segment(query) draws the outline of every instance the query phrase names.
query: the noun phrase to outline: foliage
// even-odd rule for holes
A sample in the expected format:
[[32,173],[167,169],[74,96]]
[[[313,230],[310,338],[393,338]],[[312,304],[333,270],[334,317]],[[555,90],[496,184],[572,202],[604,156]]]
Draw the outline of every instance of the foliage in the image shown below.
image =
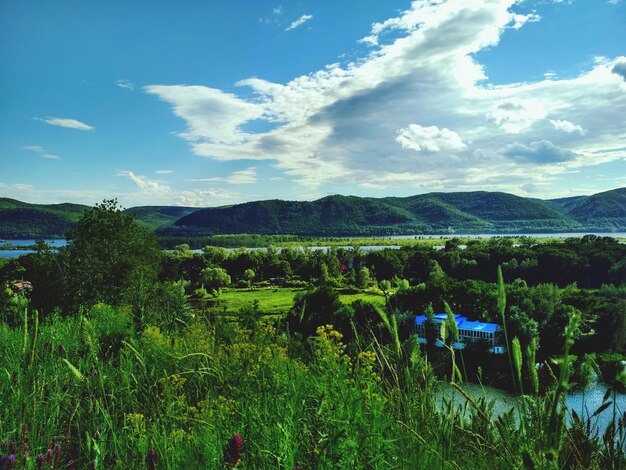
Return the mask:
[[[65,287],[66,295],[66,304],[75,307],[100,302],[119,304],[128,299],[130,295],[139,295],[155,282],[160,253],[154,237],[141,226],[130,216],[123,213],[115,200],[106,200],[86,210],[78,221],[75,230],[69,234],[67,255],[68,261],[67,283]],[[139,308],[146,298],[135,298]]]

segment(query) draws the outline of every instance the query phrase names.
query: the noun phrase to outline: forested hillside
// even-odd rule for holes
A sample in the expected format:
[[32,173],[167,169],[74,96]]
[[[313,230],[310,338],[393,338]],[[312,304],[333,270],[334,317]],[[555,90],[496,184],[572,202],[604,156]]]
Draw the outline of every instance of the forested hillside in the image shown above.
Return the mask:
[[[480,191],[473,192],[431,193],[406,197],[369,198],[335,195],[312,201],[265,200],[219,207],[201,208],[170,206],[139,206],[124,210],[163,237],[188,237],[227,234],[264,234],[330,236],[352,236],[408,234],[534,233],[541,232],[597,232],[626,231],[626,187],[589,196],[579,196],[550,200],[527,198],[505,193]],[[50,238],[63,237],[87,206],[72,204],[43,205],[26,203],[9,199],[0,199],[0,238]]]

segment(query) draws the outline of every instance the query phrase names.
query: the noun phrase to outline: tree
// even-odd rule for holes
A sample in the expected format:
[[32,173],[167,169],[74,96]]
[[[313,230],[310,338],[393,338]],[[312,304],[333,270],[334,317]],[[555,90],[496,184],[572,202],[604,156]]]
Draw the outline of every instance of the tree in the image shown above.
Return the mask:
[[361,289],[365,289],[369,286],[370,278],[370,273],[368,268],[366,267],[362,267],[358,270],[356,280],[356,286]]
[[247,282],[248,286],[250,286],[256,274],[255,273],[253,270],[248,268],[248,269],[245,270],[243,276],[244,280]]
[[132,217],[124,213],[115,199],[105,201],[86,210],[78,221],[75,230],[68,234],[68,273],[66,277],[68,283],[64,289],[67,294],[65,302],[67,306],[75,308],[81,305],[87,306],[99,302],[116,305],[129,301],[135,307],[136,321],[140,318],[149,287],[153,285],[156,280],[161,251],[154,235],[141,225]]
[[382,291],[384,295],[386,300],[389,300],[389,296],[391,289],[391,282],[388,280],[384,279],[379,282],[379,287],[381,291]]
[[295,297],[293,306],[289,314],[288,320],[290,331],[295,332],[300,332],[303,338],[313,335],[317,327],[323,325],[330,324],[334,325],[337,330],[345,334],[350,334],[350,324],[349,319],[342,315],[338,315],[341,309],[342,305],[337,292],[331,287],[325,285],[305,293],[299,294]]
[[231,283],[231,278],[225,269],[218,267],[207,267],[201,271],[201,280],[205,287],[211,291],[217,294],[222,287],[228,287]]

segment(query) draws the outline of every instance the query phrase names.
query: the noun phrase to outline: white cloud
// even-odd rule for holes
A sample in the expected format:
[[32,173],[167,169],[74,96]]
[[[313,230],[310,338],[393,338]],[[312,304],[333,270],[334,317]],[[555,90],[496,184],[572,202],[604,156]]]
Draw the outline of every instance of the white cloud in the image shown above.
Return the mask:
[[77,120],[68,118],[49,117],[40,119],[38,119],[48,124],[60,127],[88,131],[94,130],[94,127]]
[[131,171],[125,170],[118,170],[116,174],[121,177],[129,179],[139,190],[142,196],[150,198],[150,203],[162,202],[170,205],[173,200],[177,205],[203,207],[214,205],[217,200],[229,199],[233,196],[219,189],[191,190],[184,190],[178,191],[173,189],[169,186],[158,181],[149,179],[141,175],[137,175]]
[[300,26],[313,18],[313,15],[308,14],[304,14],[306,15],[303,15],[299,18],[291,23],[285,30],[288,31],[298,28]]
[[35,153],[42,158],[49,159],[57,160],[62,158],[60,156],[47,152],[43,147],[34,145],[31,145],[22,147],[25,150],[27,150]]
[[158,174],[171,174],[175,172],[172,170],[157,170],[153,173]]
[[496,102],[494,107],[488,116],[504,130],[509,133],[519,133],[527,129],[537,121],[541,120],[546,116],[547,112],[539,102],[517,98],[510,98]]
[[[561,79],[551,76],[536,82],[490,85],[476,53],[487,48],[496,48],[501,37],[522,21],[511,10],[516,0],[463,0],[435,1],[417,0],[401,15],[373,25],[366,41],[373,46],[367,55],[349,64],[333,64],[285,83],[275,83],[256,77],[241,80],[235,85],[249,89],[236,94],[202,86],[149,86],[144,89],[169,104],[187,126],[179,136],[187,141],[195,154],[221,161],[266,160],[297,184],[303,193],[343,191],[348,180],[364,187],[373,184],[380,188],[404,186],[420,190],[507,189],[547,187],[546,178],[557,178],[569,171],[626,157],[626,128],[615,116],[626,115],[626,82],[621,72],[626,58],[599,58],[592,67],[571,78]],[[271,130],[249,133],[245,125],[257,120],[264,121]],[[518,158],[504,155],[501,150],[517,143],[531,150],[517,148]],[[564,132],[567,121],[585,131]],[[438,148],[436,158],[424,158],[423,152]],[[540,149],[549,153],[544,161],[536,154]],[[560,154],[543,141],[567,153]]]
[[31,145],[27,146],[24,146],[23,149],[39,153],[41,153],[45,151],[43,147],[39,146]]
[[520,14],[513,14],[512,17],[513,24],[511,27],[516,30],[521,28],[527,23],[540,22],[541,18],[537,13],[531,13],[526,15]]
[[578,125],[566,120],[554,120],[550,119],[549,121],[555,128],[563,131],[567,133],[577,133],[583,136],[586,132],[580,125]]
[[243,170],[236,171],[227,177],[210,177],[208,178],[192,179],[188,181],[195,182],[222,182],[230,184],[253,184],[257,182],[257,176],[255,167],[250,167]]
[[133,91],[135,88],[134,84],[130,81],[126,79],[121,79],[116,81],[116,86]]
[[466,147],[461,138],[457,133],[446,128],[440,129],[435,126],[424,127],[417,124],[410,124],[407,128],[401,129],[397,132],[396,141],[401,144],[403,148],[407,148],[417,151],[439,152],[443,150],[458,150]]

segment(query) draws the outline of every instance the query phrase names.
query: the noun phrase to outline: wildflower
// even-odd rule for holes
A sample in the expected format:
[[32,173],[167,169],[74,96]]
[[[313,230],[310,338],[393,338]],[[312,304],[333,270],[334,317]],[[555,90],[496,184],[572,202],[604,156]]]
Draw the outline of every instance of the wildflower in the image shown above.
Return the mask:
[[155,448],[150,448],[146,456],[146,465],[149,470],[153,470],[157,468],[158,458],[157,460],[157,455],[154,449]]
[[53,468],[59,468],[59,466],[61,462],[61,453],[62,455],[61,449],[61,445],[57,442],[54,446],[54,461]]
[[232,466],[237,466],[241,461],[241,456],[243,449],[244,441],[240,434],[237,433],[232,436],[224,450],[224,459],[226,463]]
[[1,457],[0,458],[0,469],[5,469],[9,470],[13,468],[15,464],[16,460],[16,456],[13,454],[9,455],[5,455]]
[[36,466],[37,470],[41,470],[42,469],[46,459],[46,454],[42,453],[40,453],[37,458],[36,461]]
[[8,454],[16,454],[17,452],[17,446],[14,440],[10,440],[7,445]]
[[24,460],[26,460],[29,454],[28,437],[29,431],[27,423],[23,423],[22,426],[21,445],[22,443],[22,455]]

